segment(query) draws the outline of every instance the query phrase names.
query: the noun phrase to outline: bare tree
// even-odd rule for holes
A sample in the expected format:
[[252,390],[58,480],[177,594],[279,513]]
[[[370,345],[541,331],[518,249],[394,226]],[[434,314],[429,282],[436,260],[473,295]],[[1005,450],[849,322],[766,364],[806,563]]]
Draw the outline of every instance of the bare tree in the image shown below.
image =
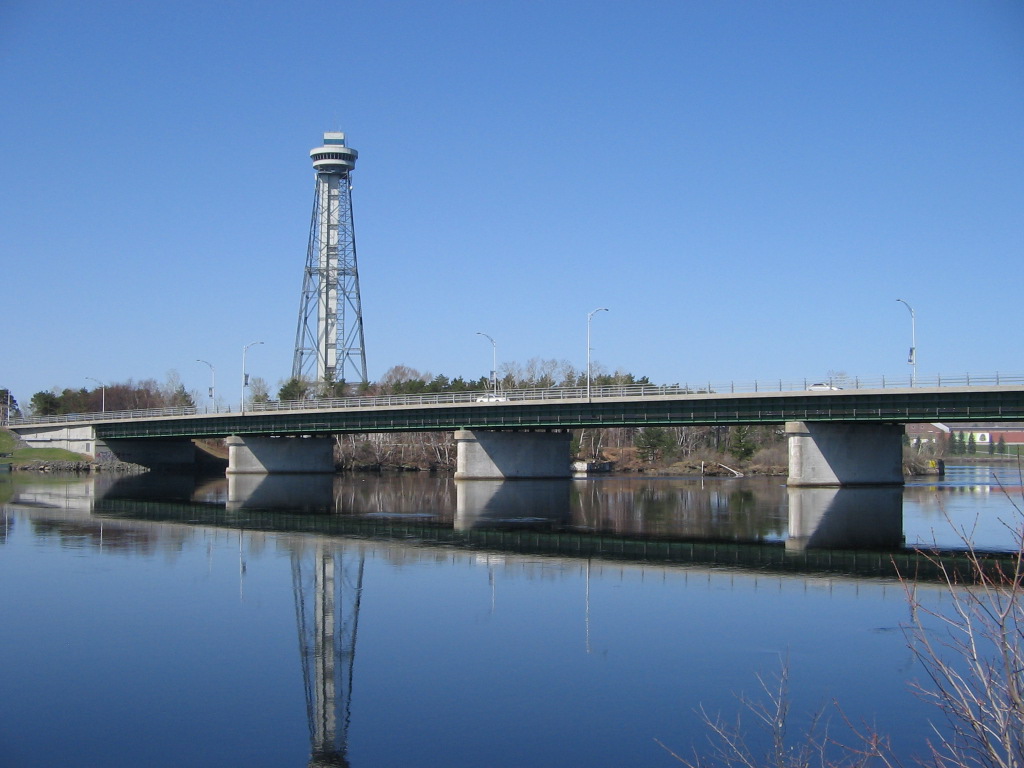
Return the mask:
[[921,697],[937,706],[950,726],[947,732],[938,732],[931,748],[935,766],[990,766],[994,768],[1021,768],[1024,764],[1024,584],[1024,526],[1020,525],[1019,508],[1017,526],[1006,526],[1015,538],[1017,553],[1010,567],[992,565],[974,549],[968,531],[958,530],[968,550],[970,582],[966,584],[943,560],[929,556],[944,577],[950,601],[943,611],[929,607],[919,599],[914,581],[903,579],[912,619],[906,630],[910,646],[926,674],[926,682],[914,686]]
[[402,364],[393,366],[384,373],[378,382],[379,387],[386,393],[393,392],[396,388],[405,383],[412,381],[419,381],[425,384],[432,378],[431,374],[421,372],[408,366]]
[[269,399],[269,386],[265,379],[254,375],[249,382],[249,401],[254,403],[261,402],[267,402]]
[[[739,696],[741,710],[733,722],[700,709],[701,718],[708,730],[708,746],[704,752],[694,749],[693,757],[688,757],[674,752],[659,739],[654,741],[681,763],[691,768],[825,768],[864,768],[875,765],[887,768],[897,768],[901,764],[892,751],[889,741],[872,730],[860,730],[847,720],[839,708],[840,719],[853,741],[847,745],[835,738],[824,706],[810,713],[808,724],[795,734],[790,733],[790,698],[788,686],[788,664],[784,662],[780,674],[770,678],[758,677],[760,695],[756,697]],[[743,715],[753,718],[754,730],[766,737],[755,741],[762,745],[755,754],[754,740],[744,721]]]

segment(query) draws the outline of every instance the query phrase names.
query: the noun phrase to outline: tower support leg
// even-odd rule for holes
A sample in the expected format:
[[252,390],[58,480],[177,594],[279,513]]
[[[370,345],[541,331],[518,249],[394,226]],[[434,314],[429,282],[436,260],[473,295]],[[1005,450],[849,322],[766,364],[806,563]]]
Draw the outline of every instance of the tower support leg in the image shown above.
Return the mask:
[[786,427],[788,442],[789,476],[788,486],[842,486],[903,484],[902,459],[902,425],[822,422],[787,422]]

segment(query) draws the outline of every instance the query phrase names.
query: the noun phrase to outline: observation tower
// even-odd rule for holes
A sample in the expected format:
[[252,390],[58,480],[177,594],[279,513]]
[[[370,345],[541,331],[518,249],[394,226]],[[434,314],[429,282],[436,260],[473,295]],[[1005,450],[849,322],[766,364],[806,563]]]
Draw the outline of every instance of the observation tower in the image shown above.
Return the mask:
[[344,132],[326,132],[321,145],[310,152],[316,175],[314,201],[296,336],[292,373],[293,378],[314,384],[316,394],[337,394],[334,384],[356,380],[366,384],[367,375],[351,197],[351,175],[359,153],[346,146]]

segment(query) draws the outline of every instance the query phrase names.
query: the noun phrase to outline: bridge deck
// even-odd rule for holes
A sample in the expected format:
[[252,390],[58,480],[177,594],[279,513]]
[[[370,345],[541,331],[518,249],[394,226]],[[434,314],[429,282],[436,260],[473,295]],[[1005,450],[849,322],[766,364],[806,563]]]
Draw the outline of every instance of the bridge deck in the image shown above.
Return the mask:
[[230,435],[297,435],[413,431],[448,431],[458,429],[565,429],[590,427],[681,426],[754,424],[781,424],[792,421],[889,423],[1024,420],[1024,386],[896,388],[892,389],[740,393],[694,393],[660,394],[655,387],[650,394],[619,396],[603,391],[600,396],[547,399],[509,391],[505,400],[490,402],[452,402],[450,395],[391,398],[388,403],[360,406],[357,399],[332,401],[321,407],[310,404],[266,404],[248,413],[150,413],[118,418],[103,414],[57,419],[12,421],[12,427],[29,429],[73,423],[95,426],[97,438],[212,438]]

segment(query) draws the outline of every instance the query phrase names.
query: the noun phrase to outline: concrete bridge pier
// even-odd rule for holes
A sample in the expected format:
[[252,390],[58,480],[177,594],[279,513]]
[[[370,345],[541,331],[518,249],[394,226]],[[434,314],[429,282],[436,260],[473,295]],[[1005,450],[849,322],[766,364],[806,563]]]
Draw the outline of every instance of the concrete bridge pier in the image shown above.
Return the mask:
[[235,435],[226,438],[228,449],[228,465],[227,474],[289,474],[312,473],[334,473],[333,439],[326,437],[242,437]]
[[571,474],[570,448],[571,434],[565,430],[511,431],[476,430],[462,429],[454,432],[457,449],[457,464],[455,479],[570,478]]
[[802,486],[902,485],[904,481],[902,465],[902,438],[904,430],[902,425],[841,422],[787,422],[785,427],[788,440],[789,486]]

